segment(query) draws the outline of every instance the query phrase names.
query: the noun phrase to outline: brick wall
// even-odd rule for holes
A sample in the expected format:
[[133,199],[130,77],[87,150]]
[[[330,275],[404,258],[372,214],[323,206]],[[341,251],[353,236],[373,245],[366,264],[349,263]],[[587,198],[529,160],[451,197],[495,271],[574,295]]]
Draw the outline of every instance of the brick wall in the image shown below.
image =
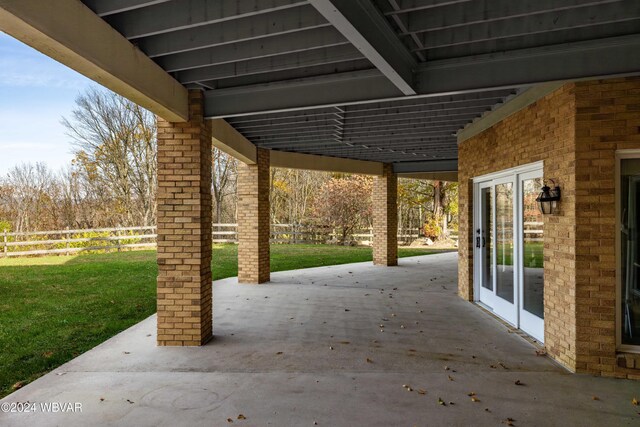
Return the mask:
[[555,179],[562,189],[562,197],[557,215],[544,217],[545,343],[548,354],[572,370],[600,375],[639,378],[640,357],[616,354],[615,327],[616,303],[615,228],[615,149],[640,148],[640,78],[579,82],[566,85],[483,132],[459,144],[460,214],[459,293],[464,299],[473,300],[473,270],[472,177],[542,160],[544,164],[544,179]]
[[257,164],[249,165],[239,162],[238,167],[237,190],[238,200],[237,211],[238,233],[239,244],[238,249],[238,279],[240,283],[262,283],[270,280],[270,250],[269,246],[270,230],[270,209],[269,200],[270,156],[269,150],[257,148]]
[[576,84],[576,195],[577,235],[576,258],[577,278],[576,300],[578,371],[604,375],[640,379],[640,355],[616,357],[616,268],[615,151],[621,149],[640,149],[640,78],[627,78],[581,82]]
[[383,165],[383,175],[374,177],[372,197],[373,207],[373,265],[395,266],[397,263],[397,176],[393,171],[391,163]]
[[459,145],[460,214],[459,281],[459,293],[464,298],[473,300],[473,233],[472,206],[473,192],[472,178],[478,176],[539,161],[544,161],[544,179],[553,179],[562,188],[562,198],[557,215],[544,217],[545,341],[548,353],[571,369],[575,369],[575,297],[575,194],[575,108],[574,85],[569,84],[505,119],[491,128]]
[[158,249],[157,256],[159,271],[157,282],[157,339],[158,345],[174,345],[183,346],[205,344],[212,336],[212,306],[211,243],[212,204],[211,187],[211,135],[209,123],[203,119],[203,98],[201,91],[189,91],[189,107],[190,121],[182,123],[173,123],[157,118],[158,156],[157,234]]

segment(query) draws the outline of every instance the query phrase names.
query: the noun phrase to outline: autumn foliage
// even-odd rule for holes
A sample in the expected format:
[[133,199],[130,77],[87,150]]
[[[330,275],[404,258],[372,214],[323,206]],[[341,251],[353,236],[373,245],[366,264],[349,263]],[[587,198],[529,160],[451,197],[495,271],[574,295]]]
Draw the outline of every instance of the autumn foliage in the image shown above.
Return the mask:
[[372,219],[372,179],[368,177],[354,176],[332,178],[322,185],[314,202],[314,214],[326,224],[339,229],[341,233],[343,242],[357,229],[370,226]]

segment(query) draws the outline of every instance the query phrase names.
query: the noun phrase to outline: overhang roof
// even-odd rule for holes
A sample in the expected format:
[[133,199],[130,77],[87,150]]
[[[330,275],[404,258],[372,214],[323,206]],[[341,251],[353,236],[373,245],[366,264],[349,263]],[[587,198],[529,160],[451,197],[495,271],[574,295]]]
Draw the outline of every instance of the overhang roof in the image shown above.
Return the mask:
[[394,163],[442,161],[454,166],[457,158],[456,132],[529,86],[543,82],[638,74],[640,70],[640,3],[636,0],[220,0],[83,0],[84,4],[185,87],[205,89],[205,116],[225,119],[255,145],[272,149]]

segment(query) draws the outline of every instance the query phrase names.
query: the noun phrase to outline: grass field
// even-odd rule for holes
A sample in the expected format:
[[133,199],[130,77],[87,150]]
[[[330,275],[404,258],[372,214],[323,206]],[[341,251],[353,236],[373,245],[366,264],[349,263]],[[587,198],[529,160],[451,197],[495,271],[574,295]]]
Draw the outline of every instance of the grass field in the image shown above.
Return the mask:
[[[0,259],[0,397],[7,395],[16,388],[29,382],[104,341],[112,336],[156,312],[156,293],[155,282],[157,271],[154,251],[131,252],[74,256]],[[372,260],[371,248],[318,245],[273,245],[271,252],[271,271],[278,271]],[[213,280],[237,275],[237,245],[215,245],[213,252]],[[439,251],[415,248],[400,248],[399,257],[429,254]]]

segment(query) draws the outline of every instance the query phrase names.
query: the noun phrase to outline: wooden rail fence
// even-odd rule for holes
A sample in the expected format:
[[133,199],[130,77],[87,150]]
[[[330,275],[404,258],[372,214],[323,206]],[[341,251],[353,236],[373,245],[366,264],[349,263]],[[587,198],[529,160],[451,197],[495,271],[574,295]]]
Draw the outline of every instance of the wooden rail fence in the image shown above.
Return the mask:
[[[141,227],[125,227],[90,229],[74,229],[28,232],[13,232],[3,231],[2,248],[0,256],[7,257],[26,256],[56,254],[69,254],[92,251],[120,251],[124,249],[141,248],[152,248],[156,246],[156,226]],[[271,242],[295,244],[300,243],[324,243],[331,240],[336,240],[339,236],[333,228],[324,226],[301,224],[271,224]],[[227,223],[215,223],[212,229],[212,243],[237,243],[237,224]],[[370,245],[373,237],[372,229],[356,230],[350,237],[359,244]],[[419,229],[399,229],[398,234],[399,243],[408,244],[419,237]]]

